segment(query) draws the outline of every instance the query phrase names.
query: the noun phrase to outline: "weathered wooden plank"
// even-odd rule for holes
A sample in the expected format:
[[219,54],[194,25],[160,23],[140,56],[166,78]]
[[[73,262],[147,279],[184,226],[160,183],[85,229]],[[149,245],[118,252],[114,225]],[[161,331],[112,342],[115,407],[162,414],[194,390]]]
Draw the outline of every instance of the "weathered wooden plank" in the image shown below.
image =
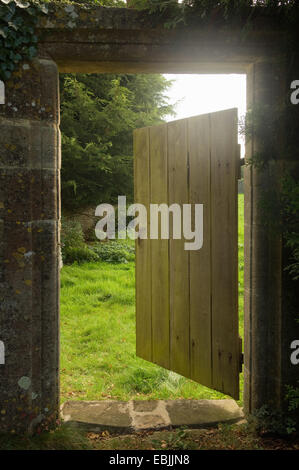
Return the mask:
[[231,109],[211,114],[211,221],[212,243],[212,349],[213,387],[238,399],[239,395],[239,385],[238,374],[239,362],[238,339],[238,274],[237,265],[238,261],[237,244],[237,169],[236,160],[237,138],[237,109]]
[[[169,360],[170,339],[169,337],[170,329],[169,294],[169,240],[165,239],[161,239],[160,227],[160,223],[158,224],[159,230],[158,235],[160,239],[151,240],[151,259],[152,311],[152,361],[168,369],[170,365]],[[151,188],[151,204],[168,204],[168,174],[167,151],[167,124],[150,128],[150,158]]]
[[188,119],[188,143],[190,172],[189,187],[189,200],[191,204],[203,204],[203,245],[200,250],[190,251],[190,339],[191,361],[191,378],[196,381],[211,388],[212,384],[211,327],[211,242],[210,219],[210,115],[206,114]]
[[[187,203],[204,205],[204,224],[203,246],[200,250],[190,251],[185,250],[186,239],[173,239],[172,226],[173,217],[170,217],[170,240],[161,240],[160,229],[158,233],[158,240],[142,240],[137,243],[136,264],[137,355],[238,399],[239,389],[238,294],[237,263],[237,178],[238,174],[237,149],[237,110],[228,110],[221,112],[199,116],[136,131],[134,137],[135,171],[135,201],[144,204],[149,210],[149,204],[178,204],[181,209]],[[148,209],[148,235],[150,234],[149,213]]]
[[[184,239],[171,239],[170,240],[170,365],[172,370],[185,376],[190,378],[190,342],[189,275],[189,252],[184,249]],[[169,176],[169,205],[175,203],[180,205],[188,203],[189,196],[188,191],[188,160],[187,137],[187,120],[180,120],[168,123],[168,154]]]
[[[135,270],[136,280],[136,352],[138,356],[150,361],[152,360],[152,329],[151,306],[151,264],[150,239],[136,239],[136,266]],[[149,149],[149,128],[142,128],[134,131],[134,175],[135,197],[135,202],[143,204],[148,209],[150,201],[150,172]]]

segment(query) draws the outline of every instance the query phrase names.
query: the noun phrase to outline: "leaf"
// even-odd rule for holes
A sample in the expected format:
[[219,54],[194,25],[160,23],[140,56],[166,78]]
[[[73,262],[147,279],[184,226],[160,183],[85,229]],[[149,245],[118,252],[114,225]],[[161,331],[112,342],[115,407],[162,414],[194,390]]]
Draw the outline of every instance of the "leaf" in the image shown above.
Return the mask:
[[16,17],[14,20],[14,24],[16,24],[18,26],[22,25],[24,22],[23,18],[20,16]]
[[30,7],[28,8],[27,8],[26,12],[32,16],[36,15],[36,11],[35,8]]
[[26,44],[30,43],[30,41],[29,37],[25,36],[20,36],[20,38],[22,41],[22,43]]
[[16,6],[14,2],[9,4],[8,3],[7,7],[11,14],[12,16],[15,12],[16,8]]
[[7,57],[8,53],[7,55],[7,51],[6,49],[2,50],[0,48],[0,61],[5,61]]
[[24,0],[15,0],[16,5],[20,8],[28,8],[30,4],[30,3]]
[[18,54],[18,53],[14,55],[14,59],[13,59],[15,63],[19,63],[17,62],[21,61],[22,58],[20,54]]
[[19,29],[17,25],[13,22],[9,21],[11,22],[8,22],[8,25],[16,31]]
[[39,9],[42,13],[47,14],[49,10],[48,11],[48,7],[44,4],[40,4],[42,5],[39,5]]
[[33,58],[36,54],[37,52],[37,48],[34,46],[30,46],[28,50],[28,54],[29,58]]

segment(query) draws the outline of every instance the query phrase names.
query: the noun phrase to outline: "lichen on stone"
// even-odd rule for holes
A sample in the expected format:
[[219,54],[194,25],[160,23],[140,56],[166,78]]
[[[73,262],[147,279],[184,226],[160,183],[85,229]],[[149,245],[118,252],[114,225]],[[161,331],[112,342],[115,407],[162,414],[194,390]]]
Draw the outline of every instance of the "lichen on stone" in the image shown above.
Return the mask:
[[26,391],[30,388],[31,384],[31,379],[29,377],[25,376],[24,376],[20,378],[18,382],[19,387]]

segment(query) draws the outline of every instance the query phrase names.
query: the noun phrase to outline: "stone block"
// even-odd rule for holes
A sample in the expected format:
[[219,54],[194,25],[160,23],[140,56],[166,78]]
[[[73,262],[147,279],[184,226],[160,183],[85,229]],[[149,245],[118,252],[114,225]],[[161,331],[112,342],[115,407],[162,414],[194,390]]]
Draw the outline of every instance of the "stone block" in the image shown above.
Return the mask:
[[59,180],[60,176],[58,170],[42,170],[24,168],[16,169],[0,169],[0,218],[6,221],[15,221],[16,224],[27,223],[32,220],[55,219],[59,210],[59,202],[60,198],[59,191]]
[[59,109],[59,93],[58,72],[56,64],[52,60],[42,59],[34,59],[33,61],[20,64],[17,70],[12,73],[12,77],[6,82],[5,93],[5,104],[0,106],[0,115],[6,118],[21,119],[27,119],[59,123],[60,110]]
[[60,151],[60,133],[56,124],[50,123],[46,123],[42,121],[5,119],[0,117],[1,134],[0,135],[0,168],[6,168],[15,167],[31,169],[49,169],[53,170],[59,168],[61,164]]

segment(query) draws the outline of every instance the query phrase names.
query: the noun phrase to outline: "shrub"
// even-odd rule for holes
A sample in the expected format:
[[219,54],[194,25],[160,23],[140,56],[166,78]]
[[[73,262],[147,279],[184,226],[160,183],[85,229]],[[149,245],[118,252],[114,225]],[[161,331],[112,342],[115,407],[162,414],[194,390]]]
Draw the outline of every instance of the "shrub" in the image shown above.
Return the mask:
[[85,239],[88,242],[97,242],[98,240],[95,233],[95,229],[94,227],[90,227],[84,231]]
[[274,435],[286,435],[291,434],[296,431],[296,423],[294,419],[286,413],[271,408],[267,405],[263,405],[262,407],[252,413],[248,418],[248,425],[256,432],[261,435],[273,434]]
[[98,261],[98,257],[95,252],[90,249],[89,249],[87,245],[83,244],[82,246],[72,247],[68,247],[63,249],[63,262],[66,264],[71,264],[76,262],[76,263],[80,264],[84,262],[94,262]]
[[91,250],[89,248],[85,242],[82,227],[78,221],[64,218],[62,219],[61,236],[61,246],[63,262],[66,264],[71,264],[75,262],[79,263],[97,261],[98,259],[97,255]]
[[66,248],[72,248],[82,246],[85,244],[84,236],[81,224],[78,221],[69,219],[62,217],[61,226],[61,240],[62,252]]
[[[297,429],[298,429],[299,421],[299,417],[298,413],[299,409],[299,387],[287,386],[287,390],[286,399],[288,403],[288,408],[289,412],[293,413],[296,418]],[[299,380],[298,383],[299,385]]]
[[98,243],[90,247],[97,255],[99,260],[106,262],[118,264],[119,263],[127,263],[130,261],[134,261],[135,257],[135,250],[134,246],[128,242],[114,240],[116,241],[102,242]]
[[75,262],[79,263],[88,262],[94,262],[101,261],[118,264],[121,263],[127,263],[135,260],[135,250],[134,243],[124,240],[116,240],[104,242],[99,242],[89,245],[85,244],[84,235],[81,224],[75,220],[62,218],[61,239],[62,256],[64,264],[71,264]]

